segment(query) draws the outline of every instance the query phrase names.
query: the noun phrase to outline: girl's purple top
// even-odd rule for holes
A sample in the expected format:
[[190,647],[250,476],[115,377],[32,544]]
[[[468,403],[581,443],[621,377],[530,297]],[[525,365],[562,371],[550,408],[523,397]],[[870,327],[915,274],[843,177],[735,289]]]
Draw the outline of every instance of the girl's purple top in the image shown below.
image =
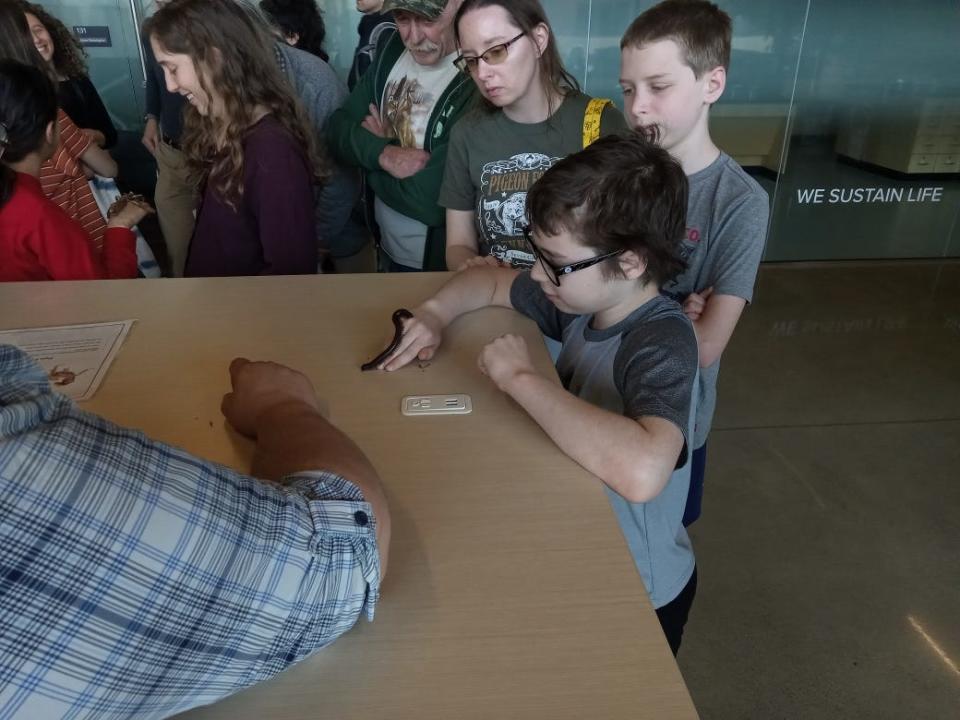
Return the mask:
[[273,116],[267,115],[251,127],[244,141],[243,193],[235,211],[207,184],[199,210],[184,274],[190,277],[303,274],[317,273],[318,252],[314,208],[313,180],[305,151]]

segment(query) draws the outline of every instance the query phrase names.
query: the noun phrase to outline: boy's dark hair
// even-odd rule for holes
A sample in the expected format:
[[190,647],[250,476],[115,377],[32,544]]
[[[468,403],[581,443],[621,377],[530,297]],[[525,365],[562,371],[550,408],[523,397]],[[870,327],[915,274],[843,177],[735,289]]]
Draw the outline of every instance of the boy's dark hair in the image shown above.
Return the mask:
[[633,21],[627,29],[620,43],[621,50],[628,47],[637,48],[650,43],[662,40],[672,40],[679,46],[683,60],[693,71],[696,78],[719,66],[729,70],[731,48],[732,24],[729,15],[714,4],[703,0],[665,0],[644,12]]
[[[678,162],[666,151],[654,144],[642,130],[619,135],[604,136],[583,150],[560,160],[535,183],[527,194],[527,212],[531,228],[548,235],[555,235],[564,230],[576,235],[582,243],[602,254],[620,251],[635,251],[646,263],[645,283],[652,279],[659,287],[685,269],[686,264],[681,255],[681,243],[686,234],[687,178]],[[622,276],[617,256],[604,262],[601,268],[606,277]]]
[[19,162],[43,145],[47,126],[56,121],[58,105],[56,91],[50,79],[37,68],[7,58],[0,61],[0,161],[0,209],[4,206],[12,195],[15,178],[15,172],[7,166],[7,162]]
[[326,31],[321,12],[314,0],[261,0],[259,7],[276,27],[287,37],[297,34],[298,38],[295,47],[328,61],[329,57],[323,47]]

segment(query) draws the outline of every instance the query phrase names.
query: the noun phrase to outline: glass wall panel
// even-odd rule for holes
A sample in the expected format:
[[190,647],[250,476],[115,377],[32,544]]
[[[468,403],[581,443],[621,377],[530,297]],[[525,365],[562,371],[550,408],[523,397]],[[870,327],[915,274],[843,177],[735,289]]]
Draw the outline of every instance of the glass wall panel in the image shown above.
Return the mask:
[[[97,35],[97,44],[86,44],[90,77],[101,96],[115,126],[120,130],[141,131],[144,111],[143,76],[140,64],[137,31],[129,0],[56,0],[40,2],[45,8],[72,29],[80,26]],[[103,42],[104,34],[101,28],[106,28],[109,35],[109,46]]]
[[322,8],[324,21],[327,33],[325,43],[325,48],[330,58],[329,63],[337,72],[345,81],[352,63],[353,54],[358,41],[357,27],[362,16],[356,9],[356,3],[352,0],[320,0],[317,5]]
[[798,71],[789,153],[778,187],[766,259],[784,260],[935,257],[957,253],[956,225],[960,194],[957,171],[960,158],[960,11],[957,0],[926,0],[908,3],[886,0],[869,3],[812,0]]

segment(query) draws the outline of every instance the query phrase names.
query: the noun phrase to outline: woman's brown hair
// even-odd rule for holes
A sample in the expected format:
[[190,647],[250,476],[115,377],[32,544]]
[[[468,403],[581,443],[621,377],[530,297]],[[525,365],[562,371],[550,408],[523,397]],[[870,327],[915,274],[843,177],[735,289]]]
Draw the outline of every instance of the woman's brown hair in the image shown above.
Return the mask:
[[182,145],[189,171],[204,180],[234,209],[243,193],[243,139],[255,120],[255,107],[262,106],[279,122],[306,153],[316,179],[324,181],[329,174],[328,164],[320,155],[304,111],[278,66],[273,50],[273,40],[263,21],[252,10],[233,0],[171,0],[144,23],[144,35],[155,40],[169,53],[188,55],[193,61],[201,87],[212,98],[211,86],[223,100],[223,117],[203,116],[191,105],[186,107]]
[[0,0],[0,59],[11,59],[35,67],[43,72],[49,79],[54,80],[52,70],[36,50],[30,30],[25,16],[26,6],[19,0]]
[[40,4],[24,3],[24,10],[34,15],[45,28],[53,41],[54,49],[52,64],[57,73],[66,78],[79,78],[88,76],[86,52],[72,32],[60,20],[49,13]]
[[[550,111],[553,112],[552,100],[556,95],[565,96],[571,92],[580,92],[579,83],[564,67],[559,54],[555,37],[544,10],[539,0],[463,0],[453,23],[458,47],[460,43],[460,24],[467,13],[473,10],[494,6],[503,8],[517,28],[531,38],[534,29],[542,23],[548,30],[548,42],[546,48],[539,58],[540,72],[540,79],[547,98],[551,102]],[[491,111],[497,109],[491,102],[484,100],[484,106]]]

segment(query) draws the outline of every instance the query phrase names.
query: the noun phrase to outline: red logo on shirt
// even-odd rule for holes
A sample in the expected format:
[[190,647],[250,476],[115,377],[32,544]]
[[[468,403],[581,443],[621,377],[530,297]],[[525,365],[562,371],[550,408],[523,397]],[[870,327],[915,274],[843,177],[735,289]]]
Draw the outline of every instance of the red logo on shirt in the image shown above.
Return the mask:
[[695,243],[699,242],[700,238],[700,231],[696,228],[687,228],[687,239]]

